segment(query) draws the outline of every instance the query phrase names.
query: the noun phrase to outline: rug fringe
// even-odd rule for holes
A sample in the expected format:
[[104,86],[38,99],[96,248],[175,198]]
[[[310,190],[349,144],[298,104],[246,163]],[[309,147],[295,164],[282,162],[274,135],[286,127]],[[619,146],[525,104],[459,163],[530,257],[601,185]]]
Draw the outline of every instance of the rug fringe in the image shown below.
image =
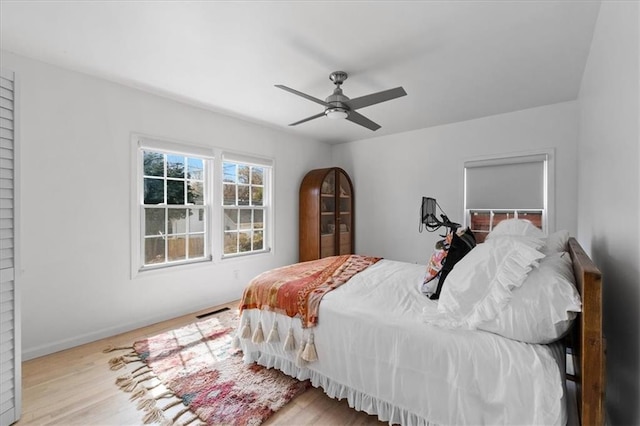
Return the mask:
[[109,360],[110,370],[118,370],[124,368],[129,363],[133,362],[140,361],[139,357],[135,354],[128,354],[112,358]]
[[121,350],[132,350],[134,349],[133,346],[117,346],[109,345],[101,352],[105,353],[114,352],[112,351]]
[[135,370],[136,374],[129,373],[125,375],[119,376],[116,380],[116,385],[126,392],[132,392],[143,382],[152,378],[154,376],[143,377],[147,374],[152,372],[149,368],[144,371],[140,371],[141,369],[139,368]]
[[149,410],[148,410],[146,414],[143,419],[144,424],[159,423],[164,421],[165,419],[164,414],[162,410],[158,408],[154,408]]
[[135,392],[133,392],[130,398],[130,400],[134,401],[137,399],[143,398],[148,395],[148,391],[147,390],[144,386],[140,386]]
[[153,409],[156,408],[156,401],[152,396],[148,396],[148,397],[140,399],[136,406],[138,410],[143,410],[148,411]]
[[178,424],[184,424],[182,423],[178,423],[178,419],[183,415],[186,413],[190,413],[190,411],[189,407],[185,407],[185,408],[179,411],[172,419],[173,423],[177,425]]

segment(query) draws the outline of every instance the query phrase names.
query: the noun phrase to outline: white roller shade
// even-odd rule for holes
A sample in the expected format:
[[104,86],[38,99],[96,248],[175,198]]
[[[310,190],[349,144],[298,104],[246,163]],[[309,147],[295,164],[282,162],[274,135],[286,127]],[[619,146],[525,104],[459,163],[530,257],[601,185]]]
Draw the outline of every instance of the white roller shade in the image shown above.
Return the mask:
[[465,207],[470,210],[477,209],[490,209],[494,210],[505,209],[545,209],[546,163],[547,155],[541,154],[497,159],[493,160],[470,161],[465,163]]
[[257,157],[238,153],[224,152],[222,156],[223,161],[226,161],[239,163],[257,166],[268,167],[273,167],[273,160],[268,158]]

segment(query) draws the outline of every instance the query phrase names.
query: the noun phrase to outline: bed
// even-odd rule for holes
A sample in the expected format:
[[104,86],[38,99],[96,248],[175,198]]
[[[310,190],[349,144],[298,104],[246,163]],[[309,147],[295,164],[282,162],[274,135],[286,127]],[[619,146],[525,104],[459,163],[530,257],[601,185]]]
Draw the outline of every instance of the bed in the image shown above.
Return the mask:
[[[575,285],[582,301],[582,312],[577,314],[568,332],[546,344],[525,343],[474,327],[445,327],[429,319],[441,315],[438,302],[425,297],[416,284],[424,277],[425,266],[368,257],[371,264],[353,274],[345,283],[339,282],[318,293],[316,311],[297,315],[290,310],[301,303],[300,297],[289,306],[279,309],[251,302],[246,289],[241,308],[241,326],[238,332],[238,341],[246,363],[256,362],[302,380],[310,379],[314,387],[321,387],[329,397],[347,400],[351,407],[377,416],[380,420],[403,425],[455,424],[566,424],[568,419],[566,380],[575,381],[580,424],[591,425],[603,424],[604,368],[604,340],[602,334],[601,274],[574,238],[566,240],[567,258],[575,276]],[[312,267],[313,261],[295,265],[298,273]],[[573,361],[573,374],[566,375],[566,359]],[[265,298],[276,299],[275,286]]]

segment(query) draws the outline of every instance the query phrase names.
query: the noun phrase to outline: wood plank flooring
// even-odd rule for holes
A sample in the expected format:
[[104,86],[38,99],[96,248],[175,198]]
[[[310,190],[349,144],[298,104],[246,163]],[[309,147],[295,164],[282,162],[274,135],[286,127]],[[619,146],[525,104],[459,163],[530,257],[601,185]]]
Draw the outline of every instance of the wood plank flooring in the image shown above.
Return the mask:
[[[22,417],[16,425],[137,425],[143,424],[143,412],[136,409],[135,403],[129,400],[129,394],[122,391],[113,383],[122,372],[109,370],[108,361],[114,354],[101,352],[108,346],[127,346],[138,340],[197,321],[196,316],[223,307],[219,306],[139,329],[42,357],[24,362],[22,368]],[[264,424],[273,425],[383,425],[375,417],[349,408],[345,400],[339,401],[329,398],[320,389],[312,388],[299,396],[279,411]],[[237,301],[224,306],[231,308],[237,307]]]

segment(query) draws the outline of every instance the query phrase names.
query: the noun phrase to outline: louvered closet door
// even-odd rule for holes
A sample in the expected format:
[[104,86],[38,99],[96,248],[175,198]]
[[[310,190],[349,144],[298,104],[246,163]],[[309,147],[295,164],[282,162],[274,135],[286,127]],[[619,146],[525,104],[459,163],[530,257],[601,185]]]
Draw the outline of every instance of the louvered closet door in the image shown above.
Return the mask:
[[15,178],[16,154],[14,123],[14,73],[2,68],[0,75],[0,426],[9,425],[17,421],[20,415],[21,371],[20,366],[20,343],[16,290],[16,265],[15,246],[16,241],[15,210],[16,182]]

